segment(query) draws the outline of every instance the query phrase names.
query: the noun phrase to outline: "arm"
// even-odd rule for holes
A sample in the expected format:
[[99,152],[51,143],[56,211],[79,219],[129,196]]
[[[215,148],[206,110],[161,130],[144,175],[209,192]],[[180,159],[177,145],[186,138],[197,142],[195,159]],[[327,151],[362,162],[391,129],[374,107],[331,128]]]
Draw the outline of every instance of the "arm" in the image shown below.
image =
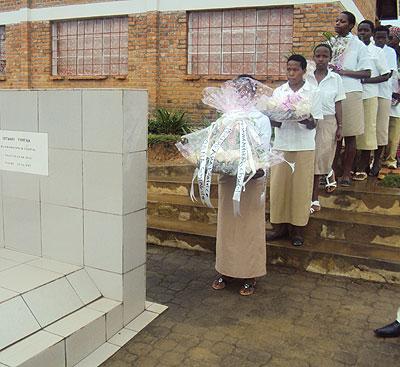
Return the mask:
[[282,124],[282,122],[281,122],[270,120],[271,126],[274,127],[280,128]]
[[391,78],[393,72],[391,71],[392,72],[388,73],[376,77],[372,77],[363,79],[361,79],[361,83],[366,84],[366,83],[371,84],[373,84],[385,82]]
[[371,74],[371,70],[362,70],[358,71],[346,70],[332,70],[341,76],[344,76],[356,79],[363,79],[370,78]]
[[337,124],[336,136],[336,140],[339,141],[342,139],[342,105],[341,101],[337,101],[336,103],[335,101],[335,113]]

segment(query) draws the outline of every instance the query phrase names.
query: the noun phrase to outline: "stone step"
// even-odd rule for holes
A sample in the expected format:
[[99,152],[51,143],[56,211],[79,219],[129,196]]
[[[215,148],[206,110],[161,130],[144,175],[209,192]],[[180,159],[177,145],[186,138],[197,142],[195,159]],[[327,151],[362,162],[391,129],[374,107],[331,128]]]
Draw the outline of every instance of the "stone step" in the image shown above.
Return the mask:
[[[400,233],[399,218],[385,215],[366,213],[355,213],[343,211],[337,209],[323,208],[321,211],[311,216],[305,234],[307,239],[312,240],[325,239],[342,240],[354,243],[365,243],[400,248]],[[180,195],[171,195],[149,194],[148,199],[148,215],[168,218],[178,223],[187,222],[192,222],[208,224],[217,224],[217,209],[218,203],[216,198],[212,200],[213,208],[208,208],[197,202],[192,202],[189,197]],[[266,215],[267,222],[269,218],[268,200],[267,200]]]
[[[395,282],[400,282],[400,256],[398,248],[385,246],[355,243],[350,243],[346,241],[328,239],[308,240],[305,245],[299,248],[295,248],[286,240],[267,242],[269,256],[268,261],[272,263],[300,267],[306,270],[324,273],[329,273],[367,279]],[[165,217],[155,216],[148,216],[148,242],[154,244],[207,251],[215,251],[216,224],[211,224],[191,221],[187,222],[179,222]],[[377,277],[377,273],[382,274]]]

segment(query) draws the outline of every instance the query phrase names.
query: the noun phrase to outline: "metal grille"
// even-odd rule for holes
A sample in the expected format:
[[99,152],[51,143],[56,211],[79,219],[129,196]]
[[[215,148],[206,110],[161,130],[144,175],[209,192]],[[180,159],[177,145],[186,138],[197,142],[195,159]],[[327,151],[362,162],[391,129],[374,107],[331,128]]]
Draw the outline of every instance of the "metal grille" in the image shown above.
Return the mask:
[[5,74],[6,66],[6,61],[5,42],[5,36],[6,38],[5,30],[5,26],[0,26],[0,75],[4,75]]
[[57,21],[52,24],[52,75],[58,75],[95,76],[100,75],[126,75],[128,72],[128,17],[114,17],[110,18],[103,18],[65,21]]
[[243,73],[255,75],[286,75],[286,56],[292,50],[293,34],[293,8],[270,8],[266,9],[238,9],[230,10],[190,12],[188,22],[188,74],[208,75],[219,74],[235,75]]

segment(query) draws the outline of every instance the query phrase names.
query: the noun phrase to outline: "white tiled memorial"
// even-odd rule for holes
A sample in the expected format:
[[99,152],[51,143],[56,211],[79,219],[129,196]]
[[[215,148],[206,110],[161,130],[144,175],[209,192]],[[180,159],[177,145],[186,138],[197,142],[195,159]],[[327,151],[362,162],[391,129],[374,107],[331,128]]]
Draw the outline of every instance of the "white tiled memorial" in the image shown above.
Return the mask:
[[[164,310],[164,306],[145,302],[146,164],[147,134],[147,92],[139,90],[40,90],[0,91],[1,164],[0,231],[0,366],[47,367],[98,366]],[[13,149],[23,149],[22,153],[13,154]],[[22,148],[11,146],[16,143],[22,144]]]

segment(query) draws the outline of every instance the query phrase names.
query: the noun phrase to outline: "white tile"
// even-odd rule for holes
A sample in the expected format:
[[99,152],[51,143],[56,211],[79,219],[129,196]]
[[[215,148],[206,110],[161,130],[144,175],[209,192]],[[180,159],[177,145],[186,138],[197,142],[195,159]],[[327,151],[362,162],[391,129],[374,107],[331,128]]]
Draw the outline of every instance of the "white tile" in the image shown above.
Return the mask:
[[[30,363],[29,366],[33,366],[31,358],[37,357],[45,351],[49,352],[48,348],[58,345],[62,338],[53,334],[43,331],[38,331],[38,332],[0,352],[0,362],[13,367],[23,365],[24,362],[29,361]],[[60,353],[55,353],[55,364],[51,364],[51,367],[62,366],[60,363]],[[43,363],[41,367],[46,367]],[[56,347],[57,351],[60,347]],[[60,351],[64,351],[63,347]],[[62,355],[63,359],[64,355]]]
[[109,338],[108,342],[116,345],[120,347],[124,346],[127,342],[133,338],[137,333],[138,332],[125,328],[121,330],[110,339]]
[[85,305],[102,296],[100,292],[92,280],[84,269],[82,269],[67,276],[68,281],[72,286],[79,297]]
[[19,293],[3,288],[0,288],[0,303],[4,302],[12,298],[17,296]]
[[113,309],[121,305],[121,304],[122,303],[117,301],[103,297],[100,299],[95,301],[88,305],[86,306],[89,308],[105,313],[109,312]]
[[74,272],[82,268],[79,266],[66,263],[49,259],[47,258],[40,258],[40,259],[32,261],[29,262],[28,265],[37,267],[43,269],[62,274],[66,275]]
[[65,207],[48,204],[42,204],[42,248],[43,256],[48,258],[72,264],[79,265],[83,265],[83,211],[79,209]]
[[26,254],[21,252],[3,248],[1,248],[0,251],[0,258],[2,258],[18,262],[19,263],[24,263],[39,259],[41,259],[39,257],[31,255]]
[[6,247],[11,248],[24,253],[40,256],[41,254],[41,237],[40,214],[40,206],[39,202],[17,198],[3,197],[4,215],[4,231]]
[[40,176],[38,175],[17,172],[3,171],[2,174],[2,179],[3,195],[16,198],[39,201],[39,188]]
[[28,90],[21,90],[19,91],[1,91],[0,98],[0,112],[1,110],[0,119],[0,125],[3,130],[19,131],[38,132],[38,110],[37,91]]
[[75,367],[92,367],[99,366],[113,355],[120,349],[118,346],[109,343],[105,343],[102,345],[88,356],[76,365]]
[[23,294],[23,298],[30,309],[41,326],[44,327],[57,320],[75,311],[84,305],[68,281],[67,281],[65,277],[62,278]]
[[139,332],[145,327],[152,321],[160,315],[158,314],[147,311],[143,311],[142,313],[127,325],[126,324],[126,328],[134,331]]
[[138,267],[146,262],[146,233],[147,223],[146,210],[145,209],[123,216],[124,229],[123,238],[123,272],[127,272]]
[[124,177],[123,188],[123,213],[125,214],[133,212],[147,207],[147,202],[147,161],[146,152],[138,152],[134,153],[123,154],[123,173]]
[[21,297],[19,296],[0,304],[0,322],[1,326],[0,331],[0,350],[13,343],[31,334],[40,329],[39,325]]
[[145,266],[143,265],[123,275],[124,318],[124,325],[128,324],[132,320],[137,316],[144,310],[146,295],[146,281]]
[[54,90],[39,91],[39,132],[48,132],[49,136],[49,147],[72,149],[82,149],[82,126],[81,95],[81,91],[77,90]]
[[6,259],[0,257],[0,272],[9,268],[11,268],[20,264],[18,262]]
[[70,367],[74,366],[83,359],[99,347],[106,342],[105,319],[105,315],[95,320],[78,331],[74,333],[66,339],[66,366]]
[[123,125],[122,102],[122,90],[83,90],[83,138],[84,150],[95,151],[122,153],[122,137]]
[[45,328],[44,330],[63,337],[67,337],[89,324],[95,320],[103,317],[104,320],[104,313],[90,309],[85,307],[67,316],[60,320]]
[[147,135],[148,129],[147,125],[148,119],[148,96],[147,91],[137,91],[123,90],[124,132],[124,152],[133,152],[147,150]]
[[154,303],[151,305],[147,308],[145,308],[149,311],[159,314],[163,313],[164,311],[168,309],[168,306],[167,306],[160,304]]
[[55,367],[65,367],[65,341],[60,341],[60,342],[43,351],[43,352],[37,355],[19,366],[17,367],[44,367],[48,366]]
[[145,309],[148,309],[154,302],[145,301]]
[[50,282],[58,278],[62,277],[62,274],[51,272],[50,271],[27,265],[20,265],[6,270],[1,273],[0,282],[0,287],[2,287],[13,291],[22,293],[28,291],[32,289]]
[[84,257],[85,265],[100,269],[119,273],[123,272],[122,264],[123,252],[122,254],[123,222],[123,217],[118,215],[94,212],[84,210]]
[[103,296],[117,301],[122,301],[123,298],[122,293],[122,275],[106,271],[93,268],[86,266],[85,268],[92,279],[93,280]]
[[84,152],[84,168],[83,172],[84,198],[84,209],[116,214],[122,214],[122,197],[123,193],[122,176],[122,154],[115,154],[88,152]]
[[42,176],[40,183],[41,185],[42,201],[48,203],[73,207],[82,209],[82,152],[69,150],[55,149],[49,149],[49,177]]

